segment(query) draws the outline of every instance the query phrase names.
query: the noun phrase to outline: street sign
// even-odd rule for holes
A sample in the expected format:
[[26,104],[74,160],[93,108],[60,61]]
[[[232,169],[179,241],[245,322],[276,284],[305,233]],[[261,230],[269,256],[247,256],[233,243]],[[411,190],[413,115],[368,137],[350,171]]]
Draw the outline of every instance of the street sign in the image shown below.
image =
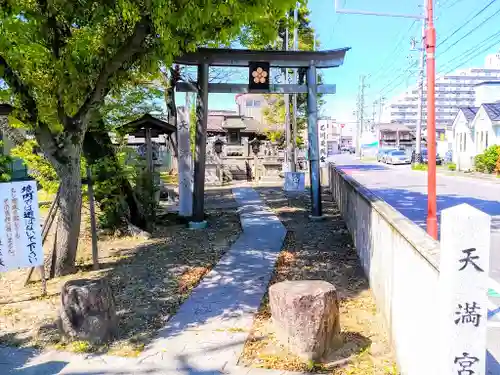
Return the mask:
[[28,267],[34,267],[43,265],[43,255],[36,181],[18,181],[17,182],[5,183],[0,183],[0,272],[5,272],[11,270]]
[[305,189],[305,173],[301,172],[287,172],[285,173],[285,177],[284,190],[287,191],[304,191]]

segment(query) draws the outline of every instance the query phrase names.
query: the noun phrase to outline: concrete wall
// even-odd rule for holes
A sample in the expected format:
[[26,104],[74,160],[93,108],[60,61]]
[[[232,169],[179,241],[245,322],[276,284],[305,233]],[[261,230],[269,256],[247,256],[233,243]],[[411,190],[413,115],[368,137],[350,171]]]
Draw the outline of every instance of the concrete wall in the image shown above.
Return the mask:
[[438,350],[438,328],[436,316],[438,284],[439,244],[426,234],[423,230],[343,172],[330,165],[329,172],[329,186],[334,199],[338,204],[344,219],[351,233],[361,262],[369,281],[379,309],[384,318],[385,324],[395,348],[400,372],[405,375],[432,375],[435,362],[434,356]]

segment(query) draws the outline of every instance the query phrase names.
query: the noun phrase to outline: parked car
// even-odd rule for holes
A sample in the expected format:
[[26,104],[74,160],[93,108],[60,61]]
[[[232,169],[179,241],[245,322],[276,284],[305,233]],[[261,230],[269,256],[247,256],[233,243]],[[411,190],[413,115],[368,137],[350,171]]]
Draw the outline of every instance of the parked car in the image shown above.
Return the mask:
[[342,146],[341,148],[341,152],[343,153],[347,153],[354,154],[355,152],[355,148],[352,146]]
[[396,151],[396,149],[394,148],[381,148],[377,153],[376,157],[378,162],[385,162],[385,158],[388,152]]
[[[421,151],[422,161],[425,164],[429,163],[428,162],[428,154],[427,149],[424,149]],[[437,152],[436,157],[436,165],[440,165],[443,163],[443,159]]]
[[386,163],[391,164],[408,164],[412,161],[411,160],[409,155],[403,151],[399,150],[395,150],[390,152],[386,154]]

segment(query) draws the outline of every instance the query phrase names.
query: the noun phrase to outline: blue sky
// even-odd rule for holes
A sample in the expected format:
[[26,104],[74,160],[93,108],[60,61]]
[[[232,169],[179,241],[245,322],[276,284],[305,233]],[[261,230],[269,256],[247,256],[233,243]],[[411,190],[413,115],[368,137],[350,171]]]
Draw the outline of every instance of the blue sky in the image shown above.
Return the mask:
[[[327,102],[323,109],[324,114],[332,116],[338,120],[347,122],[353,119],[352,113],[355,108],[360,74],[367,75],[366,102],[365,114],[371,115],[373,102],[381,94],[388,98],[397,94],[416,82],[417,67],[409,68],[413,62],[418,64],[419,51],[411,51],[410,42],[412,38],[416,38],[418,47],[421,39],[421,21],[412,19],[335,13],[333,0],[309,0],[312,24],[316,31],[321,44],[321,49],[333,49],[343,47],[353,48],[347,53],[344,66],[324,71],[325,82],[337,84],[337,94],[326,98]],[[445,73],[463,63],[461,67],[482,66],[486,55],[498,51],[500,46],[500,33],[498,29],[500,18],[500,0],[442,0],[435,3],[435,19],[438,45],[437,52],[437,71]],[[424,0],[339,0],[343,8],[369,11],[420,14]],[[214,94],[209,97],[209,108],[214,109],[235,109],[234,95]],[[453,35],[457,29],[493,1],[482,13]]]

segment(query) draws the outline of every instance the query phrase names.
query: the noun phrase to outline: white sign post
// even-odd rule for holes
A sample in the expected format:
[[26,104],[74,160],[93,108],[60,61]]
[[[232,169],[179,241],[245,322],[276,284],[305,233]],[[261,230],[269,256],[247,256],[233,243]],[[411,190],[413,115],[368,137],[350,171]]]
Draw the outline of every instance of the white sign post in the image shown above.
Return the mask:
[[486,340],[488,309],[488,285],[491,220],[490,216],[466,204],[462,204],[451,208],[443,210],[441,214],[441,242],[440,265],[440,291],[439,300],[441,304],[439,322],[441,338],[439,358],[437,362],[439,366],[439,375],[486,375]]
[[1,183],[0,186],[0,272],[4,272],[21,268],[43,266],[43,255],[36,181],[20,181],[19,182]]
[[178,115],[177,139],[178,155],[178,166],[179,202],[179,216],[189,217],[192,216],[193,183],[192,162],[192,155],[190,138],[189,119],[190,115],[188,106],[186,107],[178,107],[177,111]]

